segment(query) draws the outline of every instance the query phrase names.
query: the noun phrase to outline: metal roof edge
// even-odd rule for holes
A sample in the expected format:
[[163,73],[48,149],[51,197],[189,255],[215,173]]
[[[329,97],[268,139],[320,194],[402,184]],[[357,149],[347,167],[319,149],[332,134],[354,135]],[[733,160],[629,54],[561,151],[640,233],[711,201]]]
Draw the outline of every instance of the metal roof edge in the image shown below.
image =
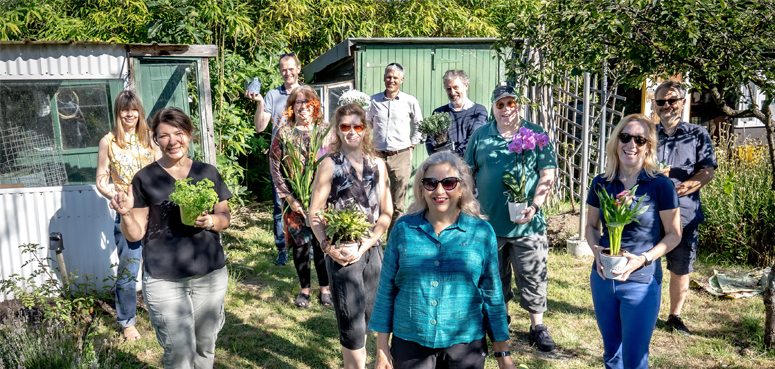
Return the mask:
[[114,45],[123,47],[131,53],[138,54],[133,56],[143,56],[148,54],[165,53],[172,55],[183,56],[212,57],[217,56],[218,50],[217,45],[177,44],[161,44],[156,42],[146,43],[121,43],[113,41],[109,42],[99,41],[77,41],[72,39],[64,40],[38,40],[27,38],[19,41],[0,41],[0,46],[7,45],[39,45],[43,46],[48,45],[72,45],[77,46],[102,45]]
[[316,74],[332,64],[347,57],[352,56],[350,50],[354,43],[349,39],[345,39],[345,40],[336,45],[306,65],[302,67],[302,69],[304,76],[311,79]]

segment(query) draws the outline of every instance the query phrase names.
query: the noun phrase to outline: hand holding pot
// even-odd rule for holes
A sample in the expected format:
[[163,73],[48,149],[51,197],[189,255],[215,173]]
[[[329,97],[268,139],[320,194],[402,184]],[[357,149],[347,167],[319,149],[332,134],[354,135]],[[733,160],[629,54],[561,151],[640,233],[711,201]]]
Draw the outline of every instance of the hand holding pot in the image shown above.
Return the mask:
[[132,186],[128,186],[128,193],[123,192],[119,192],[115,195],[113,197],[110,202],[109,207],[117,211],[122,217],[128,213],[133,209],[134,203],[134,199],[132,191]]
[[520,225],[523,225],[528,223],[533,220],[532,219],[536,212],[535,208],[532,206],[528,206],[527,208],[521,211],[521,214],[525,215],[524,216],[521,220],[517,220],[513,222]]
[[200,216],[196,218],[194,226],[197,227],[201,228],[205,228],[211,224],[213,224],[213,221],[211,217],[207,212],[203,211],[204,212],[201,212]]
[[622,275],[622,277],[616,279],[622,281],[626,281],[629,277],[632,272],[639,268],[643,266],[646,261],[638,255],[633,254],[623,249],[622,252],[623,256],[627,258],[628,262],[625,269],[620,272],[612,271],[613,274]]
[[595,259],[596,270],[601,279],[606,280],[605,276],[603,272],[603,265],[600,258],[600,254],[603,250],[603,247],[596,245],[592,245],[591,248],[593,250],[593,254]]
[[350,263],[352,259],[352,255],[347,255],[342,253],[343,249],[338,249],[333,245],[327,242],[327,244],[330,246],[323,251],[333,260],[342,266],[346,266]]

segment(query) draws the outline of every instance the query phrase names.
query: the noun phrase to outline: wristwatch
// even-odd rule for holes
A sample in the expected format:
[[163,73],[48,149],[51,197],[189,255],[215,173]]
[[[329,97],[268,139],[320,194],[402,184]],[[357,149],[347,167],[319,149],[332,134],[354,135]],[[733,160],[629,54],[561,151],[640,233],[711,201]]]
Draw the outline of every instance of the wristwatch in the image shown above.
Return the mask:
[[639,255],[645,257],[645,261],[644,266],[649,266],[652,264],[653,258],[646,252],[643,253]]
[[501,352],[495,352],[494,351],[493,356],[497,358],[503,357],[506,357],[510,356],[510,351],[503,351]]
[[206,228],[205,226],[205,230],[209,231],[213,229],[214,227],[214,223],[212,217],[213,216],[208,217],[210,218],[210,226],[209,224]]
[[533,207],[535,210],[536,215],[537,213],[540,209],[540,207],[533,202],[534,203],[531,203],[530,207]]

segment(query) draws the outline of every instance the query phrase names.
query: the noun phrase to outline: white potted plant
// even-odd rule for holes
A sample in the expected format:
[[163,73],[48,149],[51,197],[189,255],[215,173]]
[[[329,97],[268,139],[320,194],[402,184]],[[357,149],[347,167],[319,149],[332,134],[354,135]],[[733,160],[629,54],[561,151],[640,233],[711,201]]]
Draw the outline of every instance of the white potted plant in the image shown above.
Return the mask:
[[512,141],[508,146],[509,151],[516,153],[517,162],[520,166],[521,177],[519,180],[510,172],[504,172],[502,179],[508,190],[503,194],[507,196],[510,219],[513,222],[522,220],[524,216],[521,212],[528,207],[528,197],[525,192],[526,183],[525,168],[525,156],[527,151],[536,149],[536,145],[540,151],[550,143],[548,136],[544,133],[538,134],[522,126],[518,133],[513,137]]
[[343,93],[339,100],[338,104],[341,106],[349,104],[354,103],[360,106],[365,110],[369,110],[371,100],[370,96],[360,91],[352,89]]
[[436,143],[434,147],[434,152],[449,151],[454,150],[454,142],[449,139],[449,133],[452,121],[450,113],[446,112],[439,113],[436,113],[424,119],[420,124],[419,131],[424,134],[432,136]]
[[649,207],[648,205],[642,206],[643,196],[633,207],[632,205],[637,185],[630,190],[623,191],[615,196],[609,195],[601,184],[601,189],[597,190],[608,233],[610,247],[602,250],[600,256],[604,276],[608,279],[620,279],[621,275],[612,273],[624,271],[629,259],[625,258],[621,249],[621,244],[622,234],[624,226],[633,222],[639,222],[636,216],[643,214]]
[[367,222],[367,215],[357,209],[352,205],[339,210],[333,209],[328,209],[322,214],[325,221],[325,231],[329,244],[338,249],[341,249],[343,255],[353,255],[359,250],[361,238],[369,234],[369,229],[374,225]]

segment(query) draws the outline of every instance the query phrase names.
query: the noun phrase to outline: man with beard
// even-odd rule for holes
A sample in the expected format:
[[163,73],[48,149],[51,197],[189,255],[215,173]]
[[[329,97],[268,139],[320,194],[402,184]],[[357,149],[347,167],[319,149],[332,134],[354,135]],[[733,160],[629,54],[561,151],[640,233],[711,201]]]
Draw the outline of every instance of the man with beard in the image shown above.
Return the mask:
[[[254,117],[255,128],[259,133],[264,131],[269,123],[273,123],[272,134],[272,141],[279,126],[284,125],[286,119],[282,114],[285,109],[288,98],[292,90],[301,84],[298,81],[298,75],[302,69],[298,58],[293,52],[280,55],[279,62],[279,70],[282,76],[284,83],[278,87],[269,91],[264,99],[259,93],[253,94],[246,90],[245,96],[258,103]],[[287,262],[287,253],[283,228],[281,201],[270,175],[270,185],[272,189],[273,201],[273,221],[275,241],[278,252],[278,256],[275,263],[284,266]]]
[[670,252],[666,254],[667,268],[670,272],[670,314],[667,321],[667,326],[684,335],[691,334],[680,316],[688,291],[690,279],[689,275],[693,270],[693,263],[696,259],[698,244],[698,226],[705,220],[700,199],[700,189],[712,180],[717,163],[712,142],[707,130],[700,126],[683,121],[681,117],[685,102],[686,90],[680,82],[666,81],[658,86],[655,93],[656,110],[660,120],[657,129],[659,143],[657,153],[659,162],[669,167],[668,177],[674,182],[679,198],[683,231],[681,243]]
[[[447,70],[443,77],[443,84],[450,103],[433,110],[433,114],[440,113],[450,113],[452,120],[449,132],[449,138],[454,144],[454,151],[462,157],[465,153],[466,148],[471,134],[478,128],[486,124],[488,114],[487,110],[483,105],[477,104],[467,98],[467,92],[470,80],[464,70]],[[434,138],[429,135],[426,140],[426,148],[429,156],[435,152],[434,146],[437,144]]]

